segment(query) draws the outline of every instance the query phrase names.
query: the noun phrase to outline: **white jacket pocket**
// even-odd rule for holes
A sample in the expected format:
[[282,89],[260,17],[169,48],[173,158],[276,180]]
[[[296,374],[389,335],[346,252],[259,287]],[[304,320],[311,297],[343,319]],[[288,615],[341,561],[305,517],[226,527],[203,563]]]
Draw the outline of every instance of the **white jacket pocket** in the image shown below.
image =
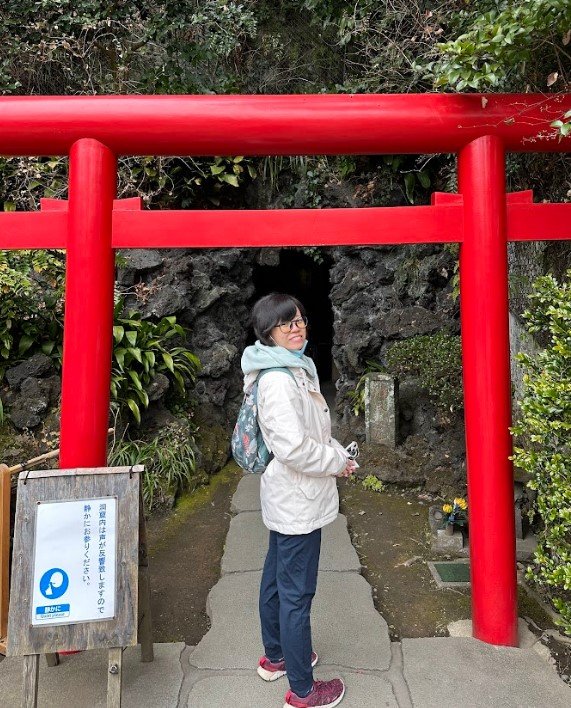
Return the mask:
[[300,473],[299,476],[300,479],[298,487],[302,494],[308,499],[313,500],[323,491],[324,485],[324,481],[328,478],[318,477],[314,477]]

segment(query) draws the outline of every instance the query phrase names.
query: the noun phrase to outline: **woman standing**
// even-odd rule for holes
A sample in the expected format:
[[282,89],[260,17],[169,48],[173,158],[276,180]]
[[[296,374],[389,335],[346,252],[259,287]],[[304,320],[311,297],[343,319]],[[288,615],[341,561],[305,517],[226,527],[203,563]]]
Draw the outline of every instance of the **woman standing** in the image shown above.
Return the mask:
[[[340,507],[335,476],[349,476],[357,467],[344,448],[332,437],[328,407],[320,391],[315,364],[304,354],[307,344],[307,319],[303,305],[293,296],[274,293],[261,298],[252,309],[253,328],[259,341],[245,349],[242,360],[246,391],[258,380],[258,420],[265,443],[274,456],[261,478],[260,492],[263,522],[270,531],[269,547],[261,580],[259,605],[264,655],[260,660],[257,672],[264,680],[273,681],[287,674],[290,685],[283,706],[332,708],[342,700],[345,690],[342,680],[313,681],[313,668],[319,659],[312,649],[310,618],[311,605],[316,589],[322,527],[336,519]],[[261,375],[265,369],[287,368]]]

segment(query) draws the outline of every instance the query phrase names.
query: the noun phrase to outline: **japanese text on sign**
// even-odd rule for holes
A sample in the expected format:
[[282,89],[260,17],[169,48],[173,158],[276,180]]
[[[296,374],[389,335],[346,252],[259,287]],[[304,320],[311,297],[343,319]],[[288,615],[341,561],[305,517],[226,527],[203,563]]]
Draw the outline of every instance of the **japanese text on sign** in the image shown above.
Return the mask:
[[33,586],[32,625],[64,624],[113,618],[115,613],[115,584],[117,500],[113,496],[94,499],[39,503],[37,509]]

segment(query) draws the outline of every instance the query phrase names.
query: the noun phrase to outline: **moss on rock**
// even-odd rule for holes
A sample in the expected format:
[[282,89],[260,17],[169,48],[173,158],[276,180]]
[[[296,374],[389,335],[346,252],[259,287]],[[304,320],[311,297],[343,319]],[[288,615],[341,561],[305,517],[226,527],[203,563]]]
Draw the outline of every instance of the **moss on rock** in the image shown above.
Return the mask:
[[206,421],[201,421],[199,425],[197,459],[197,468],[210,475],[220,471],[226,464],[230,457],[230,432],[222,425],[210,423]]

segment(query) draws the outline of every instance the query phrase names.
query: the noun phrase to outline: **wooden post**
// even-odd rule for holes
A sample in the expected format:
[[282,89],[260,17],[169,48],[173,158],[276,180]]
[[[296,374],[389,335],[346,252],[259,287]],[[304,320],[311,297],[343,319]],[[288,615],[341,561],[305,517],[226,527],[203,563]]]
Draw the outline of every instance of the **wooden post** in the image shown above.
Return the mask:
[[154,661],[154,656],[152,630],[152,620],[150,598],[150,584],[147,546],[146,525],[144,511],[143,497],[141,492],[139,498],[139,571],[138,594],[138,634],[141,650],[141,661],[145,663]]
[[23,656],[23,691],[22,708],[37,708],[38,684],[39,662],[39,654],[33,654]]
[[107,702],[107,708],[121,708],[122,672],[122,658],[123,648],[119,647],[109,649],[108,660],[108,679]]
[[9,468],[5,465],[1,463],[0,468],[0,653],[6,654],[6,643],[8,620],[9,592],[9,569],[10,547],[10,510],[11,488],[11,477]]

